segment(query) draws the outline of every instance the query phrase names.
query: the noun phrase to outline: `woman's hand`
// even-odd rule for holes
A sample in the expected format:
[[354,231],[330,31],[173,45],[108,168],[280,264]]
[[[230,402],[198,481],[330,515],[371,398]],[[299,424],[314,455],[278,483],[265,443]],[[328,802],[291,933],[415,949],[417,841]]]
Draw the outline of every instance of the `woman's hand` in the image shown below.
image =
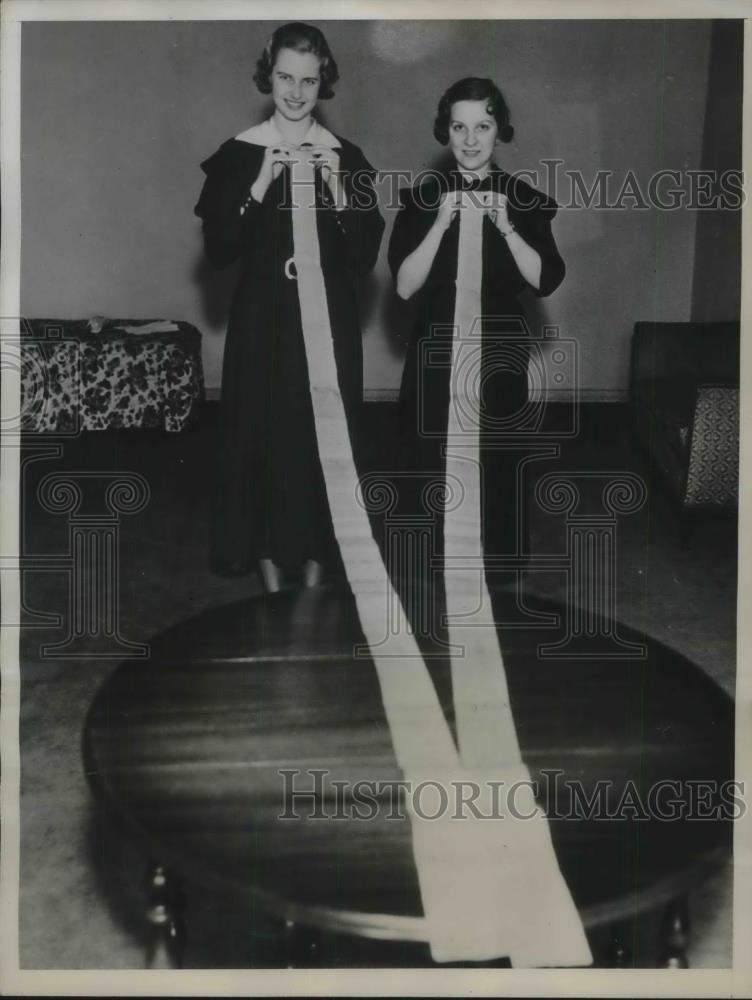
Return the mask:
[[444,195],[440,204],[435,222],[435,224],[442,234],[448,229],[457,213],[461,210],[462,206],[461,194],[458,192],[450,192]]
[[340,173],[340,159],[338,151],[327,146],[316,145],[302,147],[315,169],[320,171],[322,178],[328,185],[334,200],[335,208],[341,209],[346,207],[346,199]]
[[303,146],[302,148],[315,168],[321,170],[322,174],[324,180],[331,184],[332,176],[334,175],[338,176],[340,168],[340,159],[338,151],[327,146],[313,146]]
[[250,189],[250,194],[255,201],[262,202],[270,185],[279,175],[286,164],[290,164],[296,151],[293,147],[285,143],[276,143],[266,148],[260,169],[256,179]]
[[269,184],[278,177],[284,166],[291,163],[296,151],[290,144],[284,143],[279,143],[270,146],[265,149],[264,156],[259,174],[259,178],[267,181]]
[[505,195],[497,192],[489,191],[491,192],[483,192],[482,199],[486,213],[502,235],[506,236],[515,231],[515,228],[508,218],[508,200]]

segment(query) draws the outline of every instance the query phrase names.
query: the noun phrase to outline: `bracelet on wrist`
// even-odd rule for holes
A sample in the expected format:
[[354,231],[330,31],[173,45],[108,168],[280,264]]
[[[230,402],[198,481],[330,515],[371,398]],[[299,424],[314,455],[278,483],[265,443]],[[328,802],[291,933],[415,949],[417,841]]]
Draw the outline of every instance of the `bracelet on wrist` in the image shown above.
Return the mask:
[[510,224],[509,228],[505,230],[499,230],[502,236],[506,239],[512,234],[516,232],[516,227],[512,224]]

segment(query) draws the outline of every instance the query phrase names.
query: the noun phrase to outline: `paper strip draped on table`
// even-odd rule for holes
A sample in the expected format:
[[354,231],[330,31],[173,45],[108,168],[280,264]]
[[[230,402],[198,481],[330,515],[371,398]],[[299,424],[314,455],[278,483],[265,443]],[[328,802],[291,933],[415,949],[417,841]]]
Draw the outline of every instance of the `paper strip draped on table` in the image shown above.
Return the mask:
[[[522,820],[503,810],[500,819],[484,819],[472,813],[453,819],[453,809],[436,819],[426,819],[410,811],[413,846],[432,955],[437,962],[509,958],[514,966],[570,966],[591,964],[592,959],[582,925],[558,866],[544,814],[537,810],[520,753],[507,692],[504,668],[486,587],[482,582],[483,612],[472,628],[463,628],[450,617],[466,610],[468,594],[478,594],[478,573],[445,573],[451,641],[464,646],[464,656],[452,658],[452,676],[460,752],[456,747],[414,636],[403,630],[390,643],[388,657],[380,655],[387,603],[397,601],[365,511],[357,499],[358,478],[338,383],[313,202],[314,168],[303,156],[292,164],[294,258],[319,450],[335,532],[365,638],[371,648],[396,757],[409,782],[436,781],[449,789],[453,781],[476,781],[481,791],[480,809],[487,814],[493,789],[522,781],[515,794],[516,814],[533,816]],[[447,474],[460,475],[467,491],[463,505],[446,514],[445,533],[447,557],[480,553],[480,488],[477,430],[462,452],[447,458]],[[471,208],[461,212],[454,355],[456,360],[462,330],[480,313],[480,294],[483,211]],[[459,401],[453,397],[449,413],[450,433]]]

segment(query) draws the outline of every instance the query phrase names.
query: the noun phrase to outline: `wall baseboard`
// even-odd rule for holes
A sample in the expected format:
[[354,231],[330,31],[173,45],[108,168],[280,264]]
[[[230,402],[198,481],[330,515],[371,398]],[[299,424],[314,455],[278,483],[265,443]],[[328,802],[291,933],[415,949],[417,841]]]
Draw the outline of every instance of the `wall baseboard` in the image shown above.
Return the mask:
[[[627,388],[622,389],[600,388],[582,388],[578,390],[570,389],[556,389],[550,388],[545,391],[549,402],[570,402],[574,400],[581,403],[624,403],[629,401],[629,392]],[[531,398],[536,399],[540,398],[540,394],[531,394]]]
[[[566,403],[575,400],[581,403],[623,403],[628,401],[630,392],[626,389],[618,389],[598,388],[592,389],[582,388],[576,391],[571,389],[547,389],[547,399],[552,403]],[[364,390],[364,402],[384,403],[397,401],[399,392],[398,388],[368,388]],[[205,395],[206,401],[219,401],[221,394],[220,387],[206,387]],[[541,398],[535,394],[532,399]]]
[[[567,403],[575,400],[581,403],[599,402],[610,403],[622,403],[628,401],[629,393],[627,389],[589,389],[583,388],[578,390],[568,389],[547,389],[546,394],[547,400],[552,403]],[[385,388],[377,389],[371,388],[364,391],[364,398],[366,402],[393,402],[397,400],[399,390],[395,388]],[[531,394],[531,399],[536,400],[541,399],[541,394]]]

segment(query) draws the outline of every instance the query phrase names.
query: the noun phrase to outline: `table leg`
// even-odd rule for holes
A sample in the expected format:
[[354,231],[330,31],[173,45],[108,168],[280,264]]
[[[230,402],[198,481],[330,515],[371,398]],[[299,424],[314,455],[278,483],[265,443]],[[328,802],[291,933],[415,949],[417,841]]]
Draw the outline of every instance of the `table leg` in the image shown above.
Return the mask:
[[146,915],[149,926],[146,967],[150,969],[164,968],[171,969],[181,969],[184,955],[185,931],[183,916],[183,894],[178,881],[161,865],[151,864],[147,873],[147,883],[148,903]]
[[669,903],[664,913],[661,935],[661,957],[658,963],[658,968],[670,968],[683,969],[690,968],[686,952],[689,941],[690,923],[687,899],[682,898]]
[[286,962],[288,968],[305,968],[318,967],[322,966],[323,946],[322,935],[318,930],[297,924],[292,920],[285,920],[284,931]]
[[608,967],[617,968],[632,968],[634,964],[634,957],[631,942],[633,936],[631,923],[620,922],[612,925],[610,929],[610,935],[608,949]]

